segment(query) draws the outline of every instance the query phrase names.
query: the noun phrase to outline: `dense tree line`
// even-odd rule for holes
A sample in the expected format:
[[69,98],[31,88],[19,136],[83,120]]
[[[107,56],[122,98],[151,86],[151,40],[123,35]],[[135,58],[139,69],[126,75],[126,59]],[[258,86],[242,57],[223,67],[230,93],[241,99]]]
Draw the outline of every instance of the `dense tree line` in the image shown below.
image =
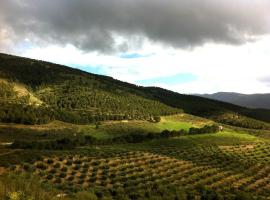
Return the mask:
[[253,129],[259,129],[270,130],[270,124],[257,120],[247,117],[237,114],[225,114],[227,115],[223,115],[216,118],[216,122],[217,120],[218,122],[234,126],[246,128]]
[[216,133],[219,131],[219,127],[215,125],[208,126],[207,125],[201,128],[192,128],[188,131],[182,129],[178,131],[175,130],[171,131],[165,130],[159,133],[134,133],[106,139],[98,139],[88,135],[87,136],[81,135],[71,139],[69,138],[65,138],[53,140],[43,141],[32,141],[16,140],[11,146],[11,148],[16,149],[40,149],[55,150],[72,149],[76,147],[76,146],[97,145],[121,144],[126,143],[139,143],[149,141],[154,139],[158,139],[174,137],[178,137],[186,135],[202,134],[211,133]]
[[54,112],[50,109],[45,107],[36,107],[28,105],[20,104],[6,103],[0,102],[0,121],[2,122],[11,123],[32,124],[40,124],[47,123],[53,120],[55,116]]
[[141,115],[131,115],[127,114],[123,115],[117,114],[101,114],[103,113],[96,114],[91,112],[83,111],[85,112],[61,110],[56,110],[46,107],[42,106],[38,107],[30,105],[24,104],[8,103],[0,101],[0,122],[12,123],[27,124],[42,124],[50,122],[56,119],[66,122],[78,124],[82,124],[97,123],[101,121],[114,120],[129,120],[134,119],[149,120],[153,122],[158,122],[154,120],[159,120],[160,117],[155,116],[154,118],[149,115],[139,116]]
[[215,125],[205,125],[204,127],[200,128],[195,128],[193,127],[189,129],[189,133],[190,135],[199,134],[212,133],[216,133],[220,131],[219,126]]
[[75,141],[73,141],[67,138],[63,138],[63,139],[54,140],[46,141],[14,141],[11,146],[11,148],[18,149],[39,149],[56,150],[72,149],[74,148],[76,144]]

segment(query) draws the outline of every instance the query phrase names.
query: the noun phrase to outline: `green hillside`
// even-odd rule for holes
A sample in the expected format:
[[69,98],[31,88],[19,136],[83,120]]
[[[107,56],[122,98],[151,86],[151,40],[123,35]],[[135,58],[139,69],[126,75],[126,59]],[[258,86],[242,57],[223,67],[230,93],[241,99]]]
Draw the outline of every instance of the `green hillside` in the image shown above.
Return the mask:
[[[64,66],[41,61],[18,57],[4,54],[0,54],[0,79],[2,80],[0,92],[0,120],[4,122],[11,122],[29,124],[34,124],[47,123],[56,119],[61,121],[79,124],[95,123],[100,121],[113,120],[148,120],[153,121],[153,116],[162,116],[182,113],[183,112],[190,114],[208,118],[220,122],[242,127],[251,128],[270,129],[270,125],[266,122],[270,121],[270,110],[262,110],[250,109],[204,98],[190,95],[185,95],[159,88],[149,87],[142,87],[119,81],[110,77],[92,74]],[[226,116],[238,116],[232,119]]]
[[[106,120],[139,119],[149,120],[153,116],[167,115],[172,114],[181,113],[182,109],[173,108],[157,101],[146,98],[142,95],[137,94],[132,90],[137,90],[137,87],[113,79],[108,77],[91,74],[70,68],[54,64],[11,56],[0,55],[0,78],[9,82],[9,88],[5,87],[1,88],[5,101],[1,101],[2,108],[6,107],[2,104],[10,104],[14,106],[19,103],[22,107],[29,107],[28,100],[23,102],[15,101],[16,96],[15,92],[12,97],[4,94],[9,94],[14,86],[18,84],[23,84],[28,91],[34,94],[34,96],[42,102],[38,107],[44,110],[49,109],[53,115],[48,117],[48,121],[55,119],[75,123],[88,123]],[[12,118],[18,118],[15,116],[6,116]],[[13,112],[8,112],[12,114]]]

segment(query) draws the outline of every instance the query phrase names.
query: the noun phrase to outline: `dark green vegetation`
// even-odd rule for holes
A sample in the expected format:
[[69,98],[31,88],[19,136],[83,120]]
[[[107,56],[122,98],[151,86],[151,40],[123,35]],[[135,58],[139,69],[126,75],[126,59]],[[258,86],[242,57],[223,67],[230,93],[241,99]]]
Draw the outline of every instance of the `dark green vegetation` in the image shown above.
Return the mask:
[[[92,74],[63,66],[41,61],[33,60],[19,57],[0,54],[0,78],[5,86],[0,88],[1,101],[2,103],[0,109],[1,117],[0,121],[30,124],[43,123],[57,119],[62,121],[80,124],[94,123],[99,121],[110,120],[116,120],[139,119],[152,121],[163,115],[169,115],[183,112],[216,120],[217,121],[243,127],[254,128],[270,129],[269,123],[258,123],[258,120],[269,122],[270,116],[270,111],[264,110],[249,109],[204,98],[188,95],[184,95],[160,88],[142,87],[119,81],[109,77]],[[233,123],[229,120],[224,120],[224,114],[237,115],[239,118],[234,118]],[[17,88],[16,93],[12,92],[12,87]],[[20,112],[14,112],[14,110],[20,110]]]
[[66,137],[61,139],[37,141],[33,140],[32,141],[22,140],[15,140],[9,147],[13,149],[37,149],[56,150],[73,149],[76,147],[91,145],[110,145],[114,144],[133,143],[137,143],[144,142],[156,139],[160,139],[174,137],[178,137],[188,135],[195,135],[204,134],[215,133],[219,132],[219,127],[216,125],[205,125],[204,127],[198,128],[191,128],[187,131],[183,129],[179,130],[172,130],[174,131],[164,130],[159,133],[155,133],[151,132],[147,133],[140,133],[140,132],[129,134],[122,134],[124,135],[113,137],[115,138],[98,139],[89,135],[82,135],[70,138],[71,137]]
[[[141,87],[115,80],[109,77],[96,75],[58,65],[45,62],[0,54],[0,200],[48,200],[52,199],[103,200],[108,199],[125,200],[160,199],[175,200],[230,200],[269,199],[270,193],[270,121],[270,111],[250,109],[199,97],[179,94],[159,88]],[[219,131],[221,125],[225,130]]]
[[[173,114],[183,112],[179,109],[173,108],[154,100],[144,97],[144,93],[139,91],[139,87],[129,84],[117,81],[109,77],[101,76],[87,73],[77,70],[49,63],[16,57],[0,55],[0,78],[18,83],[24,84],[28,91],[43,103],[38,107],[48,107],[53,110],[53,118],[68,122],[85,124],[98,121],[111,120],[134,119],[143,119],[148,120],[154,116]],[[9,111],[9,108],[6,108],[5,112]],[[19,104],[23,107],[25,105]],[[137,92],[142,94],[137,94]]]
[[186,131],[188,131],[190,127],[201,127],[205,125],[212,125],[212,121],[197,117],[184,114],[180,114],[182,115],[177,115],[161,117],[161,121],[157,123],[153,123],[148,121],[138,120],[111,121],[107,121],[96,124],[79,125],[67,123],[56,121],[46,124],[36,125],[30,125],[14,124],[4,123],[0,124],[0,140],[3,142],[13,142],[14,140],[33,141],[44,141],[56,139],[69,138],[74,139],[83,136],[91,136],[97,139],[108,139],[117,137],[125,135],[134,134],[160,133],[164,130],[168,130],[170,131],[183,129]]
[[[162,102],[170,106],[183,109],[185,113],[189,113],[190,114],[207,118],[212,119],[218,122],[222,122],[224,123],[223,119],[227,119],[229,115],[230,116],[238,116],[233,118],[234,124],[232,124],[236,126],[245,127],[248,123],[250,128],[257,128],[258,126],[253,124],[257,124],[258,120],[264,121],[266,122],[270,122],[270,111],[263,109],[250,109],[242,107],[227,103],[217,101],[195,96],[189,95],[184,95],[160,88],[155,88],[151,87],[143,89],[150,95]],[[270,129],[270,125],[264,122],[263,129]],[[231,124],[231,122],[226,120],[225,123]]]

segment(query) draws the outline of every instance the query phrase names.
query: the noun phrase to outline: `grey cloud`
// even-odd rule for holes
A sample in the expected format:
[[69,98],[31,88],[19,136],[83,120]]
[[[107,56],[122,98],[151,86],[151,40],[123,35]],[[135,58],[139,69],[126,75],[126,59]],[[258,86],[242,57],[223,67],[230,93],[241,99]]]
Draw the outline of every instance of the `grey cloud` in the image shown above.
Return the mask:
[[[18,41],[24,38],[28,38],[41,44],[56,44],[65,45],[69,43],[85,51],[91,51],[95,50],[103,52],[122,51],[128,50],[132,43],[131,41],[142,41],[133,39],[140,37],[177,48],[192,48],[207,42],[226,43],[238,45],[246,42],[250,39],[245,36],[258,36],[269,33],[269,22],[268,11],[270,8],[270,4],[268,0],[249,1],[245,0],[146,0],[58,0],[54,1],[42,0],[1,0],[0,7],[0,22],[13,30]],[[119,43],[116,36],[120,36],[126,39]]]
[[258,80],[262,82],[268,86],[270,86],[270,75],[268,76],[262,77],[258,79]]

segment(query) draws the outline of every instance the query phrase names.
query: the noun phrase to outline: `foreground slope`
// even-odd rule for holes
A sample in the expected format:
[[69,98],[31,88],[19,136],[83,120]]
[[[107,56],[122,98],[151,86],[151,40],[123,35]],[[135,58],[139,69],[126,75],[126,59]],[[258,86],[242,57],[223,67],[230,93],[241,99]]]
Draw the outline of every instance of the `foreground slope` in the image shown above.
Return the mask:
[[[0,193],[0,197],[5,197],[9,192],[24,191],[30,197],[42,188],[53,198],[60,193],[68,194],[65,199],[76,199],[85,200],[87,197],[80,196],[82,190],[94,199],[124,199],[128,200],[141,199],[184,199],[229,199],[233,200],[240,199],[268,199],[270,188],[269,165],[270,161],[269,150],[269,139],[251,134],[244,130],[234,130],[227,127],[224,132],[214,134],[190,135],[166,139],[161,139],[135,144],[126,144],[90,146],[86,146],[70,150],[59,151],[33,150],[21,150],[1,149],[0,160],[0,166],[10,166],[6,170],[10,172],[22,173],[27,172],[35,175],[40,178],[35,179],[37,187],[33,187],[30,193],[22,183],[14,181],[23,179],[18,174],[11,179],[5,176],[0,177],[0,188],[5,183],[6,190]],[[24,180],[28,182],[34,180],[25,175]],[[47,199],[37,195],[36,200]],[[12,187],[13,183],[17,187]]]

